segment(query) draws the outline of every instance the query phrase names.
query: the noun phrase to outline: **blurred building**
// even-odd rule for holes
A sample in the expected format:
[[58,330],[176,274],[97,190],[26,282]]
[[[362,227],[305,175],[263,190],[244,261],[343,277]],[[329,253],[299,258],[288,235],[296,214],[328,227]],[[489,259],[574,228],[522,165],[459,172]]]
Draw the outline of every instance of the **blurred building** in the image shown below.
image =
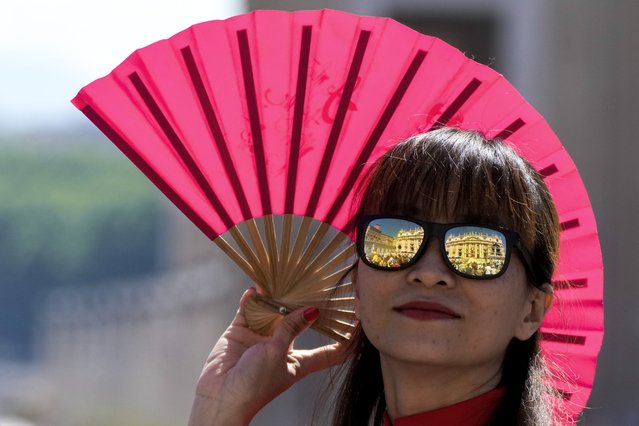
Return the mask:
[[199,372],[216,339],[234,313],[236,296],[237,272],[220,257],[216,260],[174,269],[155,276],[121,282],[108,282],[81,289],[76,287],[55,289],[41,305],[39,349],[44,376],[55,391],[46,395],[49,412],[40,414],[46,420],[58,425],[178,425],[186,422]]
[[[639,2],[628,0],[605,2],[593,0],[355,0],[349,2],[297,0],[264,0],[248,2],[252,8],[311,9],[330,7],[358,13],[393,17],[429,34],[439,36],[479,60],[493,65],[547,118],[580,169],[598,219],[606,268],[606,337],[600,359],[597,378],[584,425],[639,425],[639,368],[633,364],[639,353],[639,313],[633,306],[639,298],[639,286],[634,285],[630,269],[639,235],[633,220],[639,210],[637,193],[639,146],[635,139],[636,97],[639,92],[639,31],[635,28],[639,12]],[[189,223],[170,206],[164,257],[171,270],[162,276],[146,278],[147,284],[112,283],[100,290],[82,294],[58,292],[44,302],[41,352],[44,367],[54,388],[52,403],[59,418],[82,424],[89,414],[104,410],[105,424],[114,424],[114,413],[140,422],[123,424],[185,424],[197,375],[211,347],[232,316],[242,290],[249,281]],[[296,425],[305,423],[317,385],[311,378],[284,395],[256,419],[255,425]]]
[[[139,426],[150,425],[181,425],[187,422],[198,376],[211,349],[234,315],[242,292],[252,284],[226,255],[202,235],[167,201],[163,206],[166,213],[166,251],[162,263],[168,266],[165,271],[152,276],[81,287],[58,288],[43,298],[38,307],[37,348],[38,363],[35,370],[2,381],[15,387],[5,399],[0,394],[0,413],[20,414],[43,425]],[[314,401],[323,378],[309,377],[296,386],[294,391],[284,394],[259,415],[255,424],[268,425],[304,424],[314,408]],[[310,335],[299,340],[301,345],[327,344],[326,340]]]

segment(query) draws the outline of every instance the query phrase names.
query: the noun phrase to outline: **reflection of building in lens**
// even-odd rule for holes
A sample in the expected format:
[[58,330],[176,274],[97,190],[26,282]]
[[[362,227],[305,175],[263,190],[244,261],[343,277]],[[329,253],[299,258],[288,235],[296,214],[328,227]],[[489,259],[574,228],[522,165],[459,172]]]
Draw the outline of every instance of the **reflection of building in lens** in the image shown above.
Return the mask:
[[462,272],[474,275],[490,275],[498,273],[502,268],[505,257],[505,247],[502,238],[495,233],[474,231],[470,231],[459,234],[448,236],[445,242],[446,251],[449,259],[456,269]]
[[417,228],[410,230],[400,230],[397,234],[395,241],[395,246],[399,253],[414,255],[418,250],[424,238],[424,232],[423,228]]
[[381,232],[381,225],[375,223],[374,225],[368,226],[365,237],[365,251],[369,256],[375,253],[381,255],[393,252],[395,249],[394,242],[394,238]]
[[365,251],[368,253],[376,252],[380,254],[390,253],[405,254],[415,254],[419,248],[424,237],[424,230],[421,228],[410,230],[403,230],[398,231],[395,237],[383,233],[379,224],[368,226],[365,241]]
[[364,249],[369,261],[378,265],[386,267],[396,267],[409,262],[412,258],[419,248],[424,235],[423,229],[407,230],[401,230],[394,236],[388,235],[382,232],[380,224],[373,224],[368,227],[366,232]]

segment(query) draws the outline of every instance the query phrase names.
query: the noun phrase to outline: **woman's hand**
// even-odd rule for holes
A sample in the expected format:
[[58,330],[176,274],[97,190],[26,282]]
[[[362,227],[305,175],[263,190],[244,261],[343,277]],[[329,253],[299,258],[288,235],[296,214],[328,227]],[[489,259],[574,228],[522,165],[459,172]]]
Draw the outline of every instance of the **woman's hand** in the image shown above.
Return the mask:
[[310,373],[342,363],[345,358],[343,347],[339,344],[330,345],[310,350],[294,350],[292,344],[294,339],[317,319],[319,312],[316,308],[302,308],[288,314],[278,325],[272,337],[265,337],[253,332],[248,326],[244,313],[244,304],[255,289],[249,289],[243,295],[240,301],[240,307],[233,321],[217,342],[207,360],[197,385],[196,395],[191,414],[189,426],[231,425],[247,425],[259,410],[292,385]]

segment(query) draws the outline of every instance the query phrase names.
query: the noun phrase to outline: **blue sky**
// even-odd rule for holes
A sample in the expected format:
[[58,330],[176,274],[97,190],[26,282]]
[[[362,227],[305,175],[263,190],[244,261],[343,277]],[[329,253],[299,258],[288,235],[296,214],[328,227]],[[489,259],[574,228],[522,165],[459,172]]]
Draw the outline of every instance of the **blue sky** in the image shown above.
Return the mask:
[[[395,237],[400,230],[411,230],[416,229],[418,225],[412,223],[407,221],[401,220],[385,220],[380,231],[384,234]],[[462,235],[462,234],[475,231],[475,229],[470,227],[460,227],[456,228],[452,235]],[[506,243],[505,238],[501,237],[502,239],[502,243],[505,247]],[[375,224],[379,222],[375,221],[371,223]]]
[[170,2],[146,0],[112,0],[108,2],[91,0],[21,0],[4,2],[0,16],[0,133],[28,131],[49,128],[59,130],[78,124],[85,119],[68,102],[82,86],[106,74],[134,50],[162,38],[166,38],[195,23],[213,19],[223,19],[245,11],[244,0],[205,1],[189,0]]

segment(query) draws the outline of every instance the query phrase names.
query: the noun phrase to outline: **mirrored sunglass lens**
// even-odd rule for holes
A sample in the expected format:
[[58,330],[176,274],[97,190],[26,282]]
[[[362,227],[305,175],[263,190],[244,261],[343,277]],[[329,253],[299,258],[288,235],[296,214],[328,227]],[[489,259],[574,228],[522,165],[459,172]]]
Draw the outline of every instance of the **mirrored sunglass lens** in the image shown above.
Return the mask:
[[506,257],[506,236],[501,232],[493,229],[477,226],[464,226],[452,228],[445,233],[444,240],[447,256],[454,269],[462,273],[473,276],[489,278],[498,274],[502,271]]
[[365,231],[364,242],[364,254],[368,262],[381,267],[392,268],[399,267],[410,262],[418,251],[424,239],[424,229],[419,225],[413,222],[407,220],[391,218],[381,218],[370,221]]

